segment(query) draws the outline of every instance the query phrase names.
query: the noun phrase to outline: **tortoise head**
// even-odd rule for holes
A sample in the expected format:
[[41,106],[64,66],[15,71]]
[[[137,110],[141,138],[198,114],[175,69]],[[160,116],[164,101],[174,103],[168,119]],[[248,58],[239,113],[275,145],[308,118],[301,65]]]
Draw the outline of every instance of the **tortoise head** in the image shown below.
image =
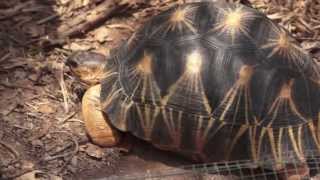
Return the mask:
[[106,57],[103,55],[98,53],[92,52],[80,51],[72,54],[66,61],[66,65],[70,67],[72,73],[76,75],[81,81],[89,85],[99,84],[104,75],[104,68],[106,61]]

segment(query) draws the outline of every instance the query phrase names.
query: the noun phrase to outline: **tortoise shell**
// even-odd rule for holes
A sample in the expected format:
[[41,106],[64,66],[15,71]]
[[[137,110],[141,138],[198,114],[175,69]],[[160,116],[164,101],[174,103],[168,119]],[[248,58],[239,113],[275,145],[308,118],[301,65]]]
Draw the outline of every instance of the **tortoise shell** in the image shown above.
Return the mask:
[[304,160],[307,156],[307,150],[314,149],[320,150],[319,134],[320,112],[319,67],[288,33],[255,9],[236,4],[205,2],[198,2],[176,6],[154,17],[149,21],[120,47],[116,49],[105,68],[105,77],[102,82],[101,101],[103,110],[108,116],[113,126],[122,131],[130,132],[140,138],[150,142],[161,149],[174,151],[200,161],[219,161],[249,159],[256,161],[267,158],[272,158],[277,162],[285,160]]

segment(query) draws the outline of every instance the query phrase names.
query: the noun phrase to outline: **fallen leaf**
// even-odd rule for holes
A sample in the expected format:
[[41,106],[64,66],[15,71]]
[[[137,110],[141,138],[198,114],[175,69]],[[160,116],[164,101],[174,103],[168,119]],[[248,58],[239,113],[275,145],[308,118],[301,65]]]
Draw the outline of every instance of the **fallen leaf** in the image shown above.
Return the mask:
[[22,167],[20,167],[24,170],[33,170],[35,165],[33,165],[35,164],[29,161],[23,160],[22,163]]
[[10,102],[5,103],[2,101],[0,101],[1,102],[0,104],[3,104],[1,103],[5,104],[5,107],[0,106],[0,114],[4,116],[6,116],[10,114],[12,112],[13,112],[16,107],[17,107],[18,103],[19,102],[13,101],[9,103]]
[[73,42],[70,44],[64,45],[63,48],[68,50],[77,51],[84,51],[88,50],[92,48],[89,44],[81,44],[74,42]]
[[72,0],[59,0],[59,4],[60,3],[63,5],[65,5],[71,1]]
[[15,180],[39,180],[44,178],[42,177],[40,176],[43,176],[49,178],[51,180],[62,180],[62,178],[58,176],[52,175],[48,175],[43,172],[38,170],[33,170],[35,171],[32,171],[22,175],[22,176],[15,178]]
[[51,105],[47,104],[45,104],[41,105],[38,109],[39,112],[46,114],[51,114],[55,112],[55,110]]
[[86,149],[85,150],[86,154],[90,156],[91,157],[98,159],[102,159],[102,158],[104,155],[104,153],[101,148],[92,144],[88,144]]
[[95,37],[94,39],[101,43],[106,41],[110,41],[111,40],[110,37],[110,29],[105,27],[102,27],[98,29],[94,32],[94,37]]
[[305,41],[301,43],[302,48],[306,50],[320,49],[320,42],[316,41],[311,41],[313,42],[307,41]]

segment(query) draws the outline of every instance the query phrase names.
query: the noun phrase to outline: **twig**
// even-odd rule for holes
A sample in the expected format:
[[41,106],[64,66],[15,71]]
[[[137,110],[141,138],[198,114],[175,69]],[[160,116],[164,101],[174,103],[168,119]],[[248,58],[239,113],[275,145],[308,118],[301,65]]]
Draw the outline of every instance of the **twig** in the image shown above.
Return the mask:
[[69,112],[69,102],[70,98],[65,84],[64,77],[64,64],[62,63],[60,67],[59,74],[59,83],[63,97],[64,107],[65,112]]
[[[74,156],[71,157],[67,160],[66,161],[60,168],[58,171],[58,173],[60,173],[65,169],[67,169],[65,167],[70,163],[73,157]],[[81,143],[80,141],[79,143]]]
[[[17,178],[22,179],[18,177],[21,177],[25,175],[25,174],[32,173],[36,176],[35,179],[55,179],[57,178],[52,178],[52,174],[50,174],[47,172],[42,171],[38,169],[28,169],[14,175],[12,175],[2,180],[11,180]],[[34,179],[32,176],[32,178],[28,176],[29,178],[26,179]]]
[[0,145],[1,145],[11,152],[14,156],[15,159],[19,159],[19,153],[13,148],[9,145],[4,142],[0,141]]
[[[73,135],[66,131],[54,131],[49,134],[59,133],[63,133],[70,137],[71,137],[72,142],[74,143],[75,147],[74,151],[65,153],[59,155],[51,156],[44,158],[43,161],[51,161],[56,159],[61,158],[68,156],[74,156],[79,150],[79,144],[77,140],[73,137]],[[62,149],[57,152],[53,153],[56,154],[63,151],[64,150],[70,147],[72,145],[68,145],[66,146]]]
[[29,173],[35,170],[31,169],[30,170],[26,170],[19,173],[12,175],[7,176],[9,177],[4,177],[4,179],[2,180],[11,180],[19,177],[24,175],[25,174]]
[[38,26],[39,25],[49,22],[47,21],[50,21],[60,16],[56,14],[52,14],[54,15],[49,16],[38,21],[37,22]]
[[[69,142],[65,144],[63,148],[58,149],[57,151],[52,153],[53,154],[48,154],[52,157],[53,157],[64,151],[73,146],[74,142]],[[46,150],[49,151],[50,151],[54,149],[56,147],[52,147],[49,149]]]
[[93,26],[99,22],[110,17],[110,15],[120,8],[115,0],[107,0],[102,3],[93,9],[84,13],[76,17],[70,21],[63,24],[58,28],[57,33],[58,37],[61,39],[75,35],[81,33],[88,31]]
[[59,120],[60,122],[58,123],[63,124],[74,116],[77,112],[73,111],[75,112],[72,112],[72,113],[65,117],[61,120]]
[[84,123],[82,120],[76,119],[70,119],[66,121],[69,122],[77,122],[81,124],[85,124]]
[[31,142],[33,140],[39,139],[47,135],[47,133],[52,126],[52,123],[49,121],[46,122],[48,123],[44,123],[43,127],[42,125],[38,133],[36,133],[38,134],[30,138]]
[[13,89],[22,88],[20,89],[25,89],[29,90],[36,91],[36,89],[30,87],[20,86],[22,85],[17,85],[9,84],[4,82],[0,82],[0,86],[3,86],[7,88]]
[[28,1],[24,3],[20,3],[16,6],[12,8],[6,10],[2,10],[0,13],[0,15],[3,15],[2,17],[0,16],[0,20],[4,20],[12,17],[19,14],[22,9],[30,5],[36,4],[35,3],[35,1],[31,0],[32,1]]
[[297,40],[309,40],[316,41],[320,41],[320,38],[310,37],[296,37]]
[[10,58],[11,53],[9,52],[7,53],[3,56],[0,58],[0,63],[1,63],[8,59],[9,56]]
[[[20,46],[25,46],[24,43],[23,43],[12,35],[8,33],[4,32],[0,32],[0,38],[2,36],[11,41],[19,45]],[[1,18],[0,20],[1,22]]]
[[18,125],[14,125],[12,126],[19,129],[28,130],[32,130],[32,128],[25,127]]

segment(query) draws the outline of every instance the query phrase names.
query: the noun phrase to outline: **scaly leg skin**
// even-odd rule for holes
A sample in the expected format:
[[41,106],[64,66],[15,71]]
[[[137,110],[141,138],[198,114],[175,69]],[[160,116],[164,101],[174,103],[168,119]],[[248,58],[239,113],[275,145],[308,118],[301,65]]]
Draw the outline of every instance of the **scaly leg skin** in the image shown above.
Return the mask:
[[101,109],[100,98],[100,94],[101,86],[100,84],[92,87],[87,90],[83,97],[82,102],[82,110],[85,126],[87,133],[93,142],[94,144],[105,147],[109,147],[114,146],[118,144],[120,140],[120,132],[113,128],[109,123],[106,114],[105,116]]

